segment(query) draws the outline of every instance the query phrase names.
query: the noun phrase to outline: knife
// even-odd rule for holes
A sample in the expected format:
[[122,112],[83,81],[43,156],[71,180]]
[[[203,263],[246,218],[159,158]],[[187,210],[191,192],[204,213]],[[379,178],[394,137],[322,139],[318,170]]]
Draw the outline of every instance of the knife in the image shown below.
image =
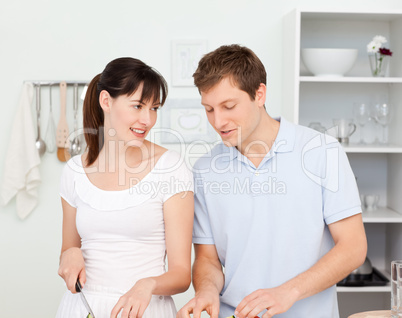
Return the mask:
[[95,316],[86,299],[85,296],[82,291],[82,287],[78,279],[75,287],[77,292],[80,293],[82,301],[84,304],[88,312],[88,314],[86,318],[95,318]]

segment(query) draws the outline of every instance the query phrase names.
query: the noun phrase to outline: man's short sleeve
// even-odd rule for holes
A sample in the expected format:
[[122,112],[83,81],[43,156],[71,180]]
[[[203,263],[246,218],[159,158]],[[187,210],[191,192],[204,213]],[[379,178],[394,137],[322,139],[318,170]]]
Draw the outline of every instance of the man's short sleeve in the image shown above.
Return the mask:
[[323,208],[323,213],[326,224],[330,224],[359,213],[361,213],[361,205],[359,193],[356,182],[356,180],[343,147],[337,142],[332,144],[332,147],[326,149],[326,172],[322,182]]

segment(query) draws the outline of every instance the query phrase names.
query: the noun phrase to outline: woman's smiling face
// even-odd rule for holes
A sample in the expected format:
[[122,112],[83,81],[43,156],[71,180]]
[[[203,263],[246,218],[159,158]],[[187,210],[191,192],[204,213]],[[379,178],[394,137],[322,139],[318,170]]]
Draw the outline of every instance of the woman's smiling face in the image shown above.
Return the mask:
[[[111,136],[115,139],[124,141],[129,146],[139,146],[143,143],[151,128],[155,125],[157,118],[157,111],[161,105],[159,101],[155,101],[152,99],[145,101],[141,101],[143,85],[141,84],[135,92],[131,95],[122,95],[115,98],[109,97],[108,99],[109,107],[102,107],[105,112],[105,133]],[[111,134],[107,132],[111,129],[113,129],[115,133]]]

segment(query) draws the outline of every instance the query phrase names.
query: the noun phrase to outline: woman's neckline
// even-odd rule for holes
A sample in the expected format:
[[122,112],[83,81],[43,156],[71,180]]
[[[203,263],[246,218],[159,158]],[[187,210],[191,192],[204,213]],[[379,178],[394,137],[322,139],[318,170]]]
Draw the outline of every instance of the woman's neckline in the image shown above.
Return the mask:
[[164,158],[165,154],[169,152],[170,150],[168,149],[160,156],[151,170],[140,180],[134,185],[129,187],[125,189],[117,190],[105,190],[100,188],[93,183],[89,178],[85,170],[83,160],[83,154],[79,157],[81,168],[82,168],[85,180],[94,188],[99,191],[107,193],[125,192],[129,191],[134,188],[137,187],[151,175],[157,167],[163,156]]

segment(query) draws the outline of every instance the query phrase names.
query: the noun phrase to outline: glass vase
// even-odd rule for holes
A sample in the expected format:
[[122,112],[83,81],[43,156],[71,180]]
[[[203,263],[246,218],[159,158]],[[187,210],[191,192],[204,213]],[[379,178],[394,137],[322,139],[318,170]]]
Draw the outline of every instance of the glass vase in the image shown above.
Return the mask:
[[389,55],[384,55],[379,53],[375,53],[373,54],[369,54],[370,68],[371,68],[372,76],[377,77],[384,77],[386,73],[390,57]]

